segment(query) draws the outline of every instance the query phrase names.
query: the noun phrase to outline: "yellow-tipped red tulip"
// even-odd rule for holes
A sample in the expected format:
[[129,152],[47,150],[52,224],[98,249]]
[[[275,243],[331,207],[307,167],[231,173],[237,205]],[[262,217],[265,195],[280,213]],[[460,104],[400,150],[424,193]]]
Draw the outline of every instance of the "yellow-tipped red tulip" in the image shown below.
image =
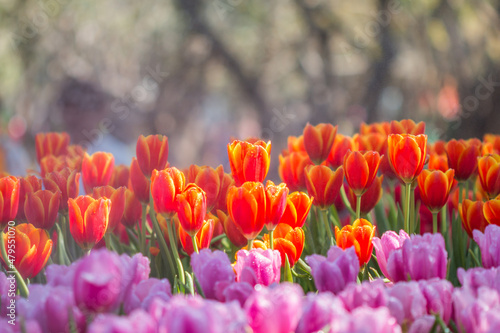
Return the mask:
[[43,157],[40,161],[40,172],[42,177],[44,177],[49,173],[61,171],[63,169],[69,167],[68,165],[66,156],[60,156],[48,155]]
[[83,250],[87,251],[93,248],[95,244],[101,240],[105,234],[108,226],[110,209],[111,205],[111,200],[102,198],[98,199],[95,199],[90,196],[80,196],[75,199],[68,199],[69,213],[69,219],[70,231],[75,241]]
[[70,137],[68,133],[64,132],[59,133],[55,132],[50,132],[46,133],[38,133],[35,137],[35,141],[36,155],[38,163],[40,164],[43,157],[51,155],[56,156],[65,155],[67,152],[70,140]]
[[61,196],[61,192],[58,191],[54,192],[47,190],[40,190],[34,193],[29,192],[27,195],[23,209],[24,209],[27,222],[31,224],[37,228],[41,228],[47,230],[51,229],[55,224],[60,205]]
[[[213,235],[214,223],[212,219],[210,219],[203,222],[203,226],[194,237],[196,241],[196,245],[198,249],[209,248]],[[179,228],[179,239],[182,246],[188,255],[191,255],[195,250],[193,243],[193,238],[188,233],[183,230],[182,225]]]
[[445,172],[438,170],[431,171],[429,170],[423,170],[418,179],[418,183],[422,202],[428,207],[431,212],[437,214],[448,201],[449,196],[454,180],[454,175],[455,173],[453,169],[450,169]]
[[217,216],[221,222],[225,233],[228,238],[236,247],[240,248],[247,244],[247,239],[243,235],[234,222],[230,216],[225,214],[222,210],[217,210]]
[[177,212],[177,206],[176,197],[184,190],[185,184],[185,177],[183,173],[173,166],[160,171],[156,170],[153,171],[151,179],[151,192],[154,203],[155,211],[170,217]]
[[376,176],[381,159],[379,153],[375,151],[368,151],[363,154],[358,151],[353,151],[346,154],[343,165],[346,179],[351,190],[358,196],[360,196],[364,194],[372,184]]
[[279,251],[281,256],[282,266],[283,268],[285,265],[287,256],[291,268],[294,266],[300,258],[304,247],[305,237],[304,231],[299,227],[293,228],[287,224],[279,223],[274,232],[274,241],[273,243],[274,249]]
[[60,171],[50,173],[43,179],[43,183],[46,189],[54,192],[58,191],[61,192],[61,197],[59,210],[64,211],[68,211],[68,199],[77,197],[79,193],[79,187],[80,173],[75,170],[72,170],[68,168],[65,168]]
[[422,170],[426,159],[427,141],[427,137],[426,135],[396,134],[391,134],[388,138],[388,151],[387,151],[390,162],[394,171],[405,184],[410,184],[416,179]]
[[9,176],[0,178],[0,231],[6,228],[8,222],[12,220],[16,217],[18,211],[19,199],[20,180],[13,176]]
[[294,192],[289,194],[287,198],[286,207],[282,217],[280,220],[280,223],[284,223],[290,225],[292,228],[301,227],[303,226],[310,211],[311,207],[313,203],[313,198],[308,196],[305,192]]
[[177,213],[180,224],[185,232],[192,237],[201,229],[207,212],[206,205],[206,196],[204,191],[198,186],[196,184],[190,183],[186,187],[176,198],[177,204]]
[[288,188],[292,191],[297,191],[302,190],[306,188],[305,179],[304,175],[306,167],[313,164],[306,153],[302,152],[293,152],[286,156],[279,155],[279,167],[278,169],[281,180],[286,183]]
[[236,140],[229,144],[228,145],[228,151],[229,161],[233,177],[237,186],[241,186],[245,182],[262,182],[267,175],[270,163],[271,145],[270,141],[266,143],[263,141],[259,140],[254,143]]
[[125,198],[125,204],[122,219],[121,221],[124,226],[130,228],[134,228],[137,223],[141,220],[142,212],[142,204],[138,199],[133,191],[129,189],[126,189],[124,194]]
[[111,178],[109,185],[114,188],[118,188],[123,186],[128,187],[129,183],[130,175],[130,170],[129,166],[121,164],[119,165],[115,165],[112,177]]
[[318,165],[316,166],[308,167],[305,172],[306,185],[309,195],[313,197],[313,204],[320,207],[321,209],[325,209],[333,204],[340,191],[343,182],[344,174],[343,167],[339,167],[335,172],[328,167],[323,165]]
[[331,124],[323,123],[313,126],[308,123],[304,129],[303,134],[304,146],[307,153],[310,158],[314,163],[318,165],[327,159],[329,155],[336,136],[338,126],[334,126]]
[[462,224],[464,228],[468,234],[471,239],[472,237],[472,231],[476,229],[484,233],[485,227],[489,224],[483,212],[484,204],[482,201],[473,201],[466,199],[461,203],[459,205],[459,212],[462,220]]
[[488,223],[493,224],[500,226],[500,198],[490,200],[484,203],[483,210],[484,216]]
[[33,193],[38,191],[42,189],[42,180],[33,175],[31,175],[23,178],[19,178],[20,183],[19,190],[19,200],[18,211],[16,217],[16,222],[20,223],[21,221],[26,223],[26,217],[24,213],[24,206],[26,198],[28,193]]
[[283,183],[276,185],[271,181],[267,181],[265,189],[266,197],[266,226],[268,231],[274,230],[280,221],[283,215],[284,211],[286,207],[287,196],[289,191],[285,183]]
[[126,199],[125,195],[126,187],[120,187],[116,189],[108,185],[109,186],[95,187],[92,194],[94,199],[105,198],[109,199],[111,202],[111,206],[109,214],[109,219],[108,223],[107,232],[113,232],[118,225],[121,221],[124,213]]
[[478,172],[481,185],[484,191],[488,196],[489,199],[493,199],[500,194],[500,155],[495,155],[491,154],[478,158]]
[[393,134],[408,134],[417,135],[424,134],[425,132],[425,123],[423,122],[415,123],[413,120],[409,119],[404,119],[400,121],[394,121],[396,120],[391,121],[390,126],[390,133]]
[[356,146],[354,140],[350,137],[338,134],[336,136],[328,157],[327,160],[328,165],[334,169],[338,168],[339,166],[343,165],[344,158],[348,151],[354,151]]
[[477,159],[480,155],[481,149],[481,141],[474,139],[469,140],[451,140],[446,145],[446,151],[448,158],[449,167],[455,170],[455,179],[460,182],[468,180],[472,176],[476,169],[478,163]]
[[[52,251],[52,242],[46,230],[39,229],[28,223],[24,223],[16,226],[14,232],[14,238],[15,250],[13,254],[11,254],[14,258],[14,265],[17,270],[24,279],[30,279],[36,276],[43,268],[46,264]],[[4,242],[7,253],[10,253],[8,251],[11,238],[9,234],[3,233]]]
[[97,152],[91,155],[85,154],[82,164],[82,178],[85,191],[88,194],[92,193],[94,187],[105,186],[109,184],[111,177],[113,173],[114,165],[114,158],[111,153],[101,152]]
[[364,219],[358,219],[354,221],[353,225],[349,225],[345,226],[341,229],[335,226],[335,234],[337,245],[343,249],[346,249],[352,246],[354,246],[361,266],[368,263],[371,257],[373,248],[372,239],[375,233],[376,227],[371,224],[370,222]]
[[439,154],[439,155],[435,153],[431,153],[429,157],[429,161],[428,168],[430,170],[442,170],[440,171],[445,172],[449,169],[448,160],[448,159],[446,155]]
[[[367,190],[361,197],[360,206],[360,215],[365,215],[369,213],[376,205],[382,196],[383,193],[382,188],[383,176],[375,178],[371,186]],[[356,207],[357,202],[357,198],[356,194],[352,191],[348,185],[344,183],[344,187],[346,190],[346,194],[349,201],[351,207]]]
[[221,186],[223,182],[224,178],[224,172],[223,167],[224,166],[220,165],[215,169],[208,166],[203,166],[191,165],[187,172],[186,178],[188,183],[193,183],[197,185],[204,191],[206,195],[207,205],[207,211],[210,211],[214,208],[221,193],[222,188]]
[[167,167],[168,153],[169,149],[167,137],[162,135],[150,135],[146,137],[142,135],[140,135],[137,141],[136,148],[136,153],[139,166],[144,175],[148,178],[150,177],[153,170],[161,170]]
[[133,156],[130,168],[130,186],[134,192],[137,198],[143,203],[148,203],[150,199],[150,182],[148,178],[143,174],[139,166],[137,159]]

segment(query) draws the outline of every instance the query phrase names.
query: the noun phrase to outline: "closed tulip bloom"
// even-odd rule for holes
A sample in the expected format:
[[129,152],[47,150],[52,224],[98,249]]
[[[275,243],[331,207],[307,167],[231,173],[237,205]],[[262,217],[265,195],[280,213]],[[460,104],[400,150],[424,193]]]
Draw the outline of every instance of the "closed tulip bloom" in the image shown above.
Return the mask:
[[82,178],[85,190],[87,194],[91,194],[94,187],[109,185],[113,172],[114,166],[114,158],[111,153],[101,152],[97,152],[89,156],[87,153],[85,156],[82,163]]
[[6,228],[8,222],[15,219],[18,211],[19,200],[20,184],[20,180],[13,176],[9,176],[0,178],[0,231]]
[[[204,221],[202,226],[195,236],[196,242],[199,250],[209,248],[213,236],[214,222],[212,219],[209,219]],[[188,255],[194,254],[194,249],[193,245],[192,238],[180,225],[179,227],[179,239],[182,246]]]
[[48,190],[40,190],[34,193],[28,193],[26,199],[23,209],[24,208],[27,222],[38,228],[49,230],[54,226],[59,209],[61,197],[61,193],[58,191],[54,193]]
[[488,222],[490,224],[494,224],[500,226],[500,196],[499,198],[485,202],[483,208],[483,213],[485,218]]
[[255,239],[262,230],[264,226],[266,217],[266,200],[264,187],[262,183],[254,182],[246,182],[240,187],[233,186],[229,191],[227,197],[227,203],[229,216],[231,217],[239,230],[248,240]]
[[343,165],[344,158],[348,151],[352,151],[356,150],[355,148],[355,144],[352,138],[350,137],[338,134],[336,136],[328,157],[327,160],[328,165],[334,169],[338,168],[339,166]]
[[354,135],[353,140],[355,144],[358,151],[375,151],[381,153],[384,151],[385,146],[387,138],[387,135],[376,133],[372,133],[364,135],[357,135],[359,134]]
[[447,271],[447,252],[445,246],[444,239],[442,235],[438,233],[434,234],[427,233],[422,236],[420,235],[412,235],[410,240],[406,240],[403,244],[402,251],[404,267],[407,276],[408,276],[413,280],[418,280],[436,278],[445,279]]
[[357,151],[353,151],[346,154],[343,165],[346,179],[352,191],[358,196],[360,196],[365,193],[372,184],[376,176],[380,162],[380,156],[378,152],[374,151],[368,151],[363,154]]
[[418,282],[414,281],[408,281],[410,282],[403,281],[395,284],[386,291],[390,299],[388,306],[392,314],[397,320],[399,324],[410,324],[427,313],[427,300],[423,294]]
[[281,219],[285,210],[287,202],[287,198],[289,190],[284,182],[276,186],[272,181],[267,181],[265,189],[266,201],[266,224],[267,230],[271,231],[277,226]]
[[45,177],[48,173],[61,171],[63,169],[69,167],[68,163],[67,162],[67,158],[64,156],[59,156],[49,155],[44,157],[43,157],[40,162],[40,173],[42,177]]
[[[377,204],[382,196],[383,192],[382,188],[383,176],[379,176],[381,177],[376,177],[371,185],[361,197],[360,214],[364,215],[368,214]],[[356,194],[352,191],[350,187],[344,183],[346,190],[347,197],[351,206],[352,207],[356,207],[356,198],[357,200]]]
[[247,244],[247,240],[245,236],[241,232],[236,225],[230,216],[218,209],[217,215],[222,224],[225,233],[228,238],[236,247],[240,248]]
[[[304,247],[305,237],[303,229],[299,227],[293,228],[285,223],[279,223],[274,232],[274,243],[273,241],[274,248],[280,252],[282,262],[280,263],[284,268],[286,259],[287,257],[291,268],[300,259]],[[266,234],[264,237],[268,240]]]
[[479,177],[483,191],[487,194],[489,199],[493,199],[500,194],[500,155],[487,155],[478,159],[478,169]]
[[438,213],[441,209],[448,201],[449,195],[453,184],[455,171],[450,169],[445,172],[438,170],[430,171],[424,169],[418,178],[418,183],[422,202],[427,206],[432,213]]
[[483,201],[473,201],[466,199],[459,205],[459,211],[461,218],[463,227],[471,238],[473,236],[472,232],[476,229],[483,232],[489,223],[485,217],[483,209],[484,205]]
[[114,188],[118,188],[123,186],[128,187],[129,183],[130,175],[130,170],[129,166],[121,164],[119,165],[115,165],[111,179],[109,183],[110,186]]
[[168,138],[165,136],[156,134],[158,135],[150,135],[146,137],[142,135],[139,136],[136,146],[136,152],[138,163],[144,175],[148,178],[150,177],[153,170],[161,170],[167,167],[167,162],[169,149],[168,142]]
[[304,143],[304,136],[302,135],[297,137],[293,136],[288,136],[287,141],[288,153],[295,152],[306,152],[306,151]]
[[484,234],[477,230],[473,230],[473,235],[474,239],[478,244],[481,251],[482,266],[485,268],[498,267],[500,266],[500,227],[497,225],[488,225],[485,229]]
[[331,148],[334,142],[338,127],[327,123],[323,123],[313,126],[308,123],[304,129],[303,133],[305,149],[309,157],[314,163],[318,165],[325,161],[330,154]]
[[270,141],[266,143],[263,141],[259,140],[254,143],[236,140],[229,144],[228,145],[228,152],[230,165],[233,177],[237,186],[241,186],[245,182],[262,182],[267,175],[270,163],[271,145]]
[[224,181],[224,172],[223,167],[224,166],[220,165],[215,169],[208,166],[203,166],[191,165],[188,170],[186,177],[188,183],[193,183],[197,185],[204,191],[206,195],[207,205],[207,211],[211,211],[215,207],[223,189],[222,185]]
[[125,198],[125,202],[123,214],[121,221],[123,225],[129,228],[134,228],[137,223],[141,220],[142,212],[142,204],[137,198],[133,191],[129,189],[126,189],[124,194]]
[[40,164],[42,158],[49,155],[57,156],[64,155],[67,153],[70,137],[68,133],[64,132],[59,133],[55,132],[49,132],[47,133],[38,133],[35,137],[35,141],[36,155],[38,163]]
[[422,170],[427,156],[427,136],[425,135],[395,134],[391,134],[388,138],[388,151],[387,151],[390,162],[395,172],[403,182],[407,184],[413,182],[418,176]]
[[302,190],[306,188],[305,177],[305,171],[306,167],[313,164],[306,153],[302,152],[293,152],[288,155],[283,157],[281,154],[279,157],[279,165],[278,169],[281,180],[286,183],[288,188],[292,191],[297,191]]
[[425,132],[425,122],[421,121],[423,122],[416,123],[411,119],[404,119],[400,121],[393,120],[390,124],[390,133],[393,134],[408,134],[417,135],[424,134]]
[[254,248],[249,251],[245,250],[239,250],[237,253],[237,260],[233,267],[236,274],[236,282],[246,282],[253,286],[257,284],[268,286],[274,283],[279,283],[281,274],[281,257],[279,251],[270,249],[264,250],[260,248]]
[[217,287],[223,284],[229,284],[235,281],[235,274],[227,254],[218,250],[213,252],[207,248],[197,253],[193,253],[191,257],[191,265],[193,269],[193,273],[200,283],[200,285],[206,298],[212,299],[216,299]]
[[389,260],[390,255],[396,250],[401,249],[405,240],[410,238],[408,234],[404,230],[400,230],[399,235],[392,231],[388,231],[383,234],[381,238],[375,237],[373,238],[372,242],[375,248],[377,261],[381,270],[385,277],[392,281],[396,281],[389,272],[387,265]]
[[28,193],[33,193],[38,191],[42,189],[42,180],[33,175],[30,175],[23,178],[19,178],[20,183],[19,190],[19,202],[17,215],[16,220],[18,223],[22,221],[24,222],[26,221],[26,217],[24,213],[24,206],[26,198]]
[[155,210],[158,213],[164,214],[167,216],[171,216],[177,212],[177,206],[176,197],[184,190],[185,184],[185,177],[183,173],[173,166],[160,171],[154,170],[151,177],[151,194],[153,198]]
[[68,168],[65,168],[60,171],[47,174],[43,180],[44,188],[53,192],[60,191],[61,193],[60,207],[58,208],[62,211],[68,211],[68,198],[76,198],[79,194],[79,187],[80,173],[75,170],[72,170]]
[[446,149],[449,167],[455,170],[455,179],[460,182],[468,180],[476,170],[478,164],[477,159],[480,155],[481,147],[481,142],[475,138],[467,141],[463,140],[455,140],[453,139],[446,144]]
[[360,131],[359,129],[360,134],[364,135],[372,133],[376,133],[385,135],[386,136],[391,133],[391,124],[388,122],[382,122],[366,124],[367,123],[362,122],[360,125]]
[[84,250],[89,250],[102,239],[107,229],[108,225],[111,200],[102,198],[99,199],[95,199],[90,196],[80,196],[75,199],[68,199],[69,213],[69,219],[70,231],[77,244]]
[[335,226],[335,234],[337,245],[344,250],[350,247],[354,247],[359,260],[360,266],[369,262],[370,261],[373,248],[372,239],[375,233],[376,228],[368,221],[364,219],[358,219],[354,221],[353,226],[349,225],[345,226],[341,229]]
[[[49,258],[52,251],[52,242],[46,230],[39,229],[28,223],[24,223],[16,226],[14,235],[15,239],[15,250],[12,255],[14,258],[14,265],[24,279],[30,279],[36,276],[45,266]],[[5,233],[3,233],[4,241],[7,252],[9,244],[12,244],[11,236]]]
[[295,333],[314,333],[319,331],[334,321],[341,321],[348,313],[341,299],[330,293],[309,293],[305,296],[302,316],[298,324]]
[[187,185],[185,189],[181,193],[177,195],[177,214],[181,225],[184,231],[192,237],[201,229],[207,212],[206,205],[206,196],[204,191],[197,185],[192,183]]
[[447,155],[440,155],[433,153],[431,153],[429,157],[429,161],[428,168],[430,170],[439,170],[443,172],[446,172],[449,168]]
[[306,193],[302,192],[294,192],[288,195],[286,205],[282,218],[280,219],[280,223],[284,223],[289,225],[293,228],[303,226],[310,211],[313,202],[313,198],[309,197]]
[[225,212],[227,212],[227,195],[229,188],[231,188],[234,184],[235,183],[233,178],[232,178],[231,174],[225,173],[224,174],[221,180],[220,191],[214,207],[213,209],[217,210],[221,210]]
[[313,204],[320,207],[321,209],[325,209],[333,204],[340,191],[343,181],[344,175],[344,171],[342,167],[340,167],[335,171],[334,171],[327,167],[322,165],[312,166],[307,168],[305,174],[307,190],[309,195],[313,197]]
[[126,187],[120,187],[116,189],[110,186],[103,186],[101,187],[95,187],[92,195],[94,199],[107,198],[111,200],[111,206],[109,214],[109,219],[108,223],[107,232],[113,232],[118,225],[121,221],[124,213],[126,199],[125,195]]
[[150,182],[148,178],[143,174],[139,166],[137,159],[133,157],[130,168],[130,178],[128,187],[132,189],[139,200],[143,203],[149,203],[150,197]]

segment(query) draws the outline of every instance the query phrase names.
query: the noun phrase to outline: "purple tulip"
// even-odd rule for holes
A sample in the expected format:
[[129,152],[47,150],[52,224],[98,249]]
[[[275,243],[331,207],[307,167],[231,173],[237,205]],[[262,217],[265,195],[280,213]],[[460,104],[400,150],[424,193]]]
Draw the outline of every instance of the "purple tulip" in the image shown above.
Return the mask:
[[[144,256],[140,253],[138,253],[131,257],[126,254],[122,254],[119,258],[120,262],[121,274],[121,281],[120,302],[124,301],[130,291],[138,284],[142,281],[147,280],[149,276],[150,272],[150,263],[148,258]],[[102,249],[106,252],[108,250]]]
[[71,288],[73,287],[74,276],[76,267],[77,267],[78,263],[72,263],[70,266],[58,265],[53,264],[46,267],[45,273],[48,285],[55,286],[63,286]]
[[386,306],[388,302],[387,292],[383,280],[378,279],[371,282],[366,281],[361,284],[357,284],[353,283],[348,285],[343,291],[338,294],[339,297],[343,302],[347,310],[351,311],[358,307],[365,306],[375,308]]
[[218,284],[217,296],[217,299],[220,301],[226,302],[237,301],[242,308],[246,301],[253,292],[254,288],[249,284],[245,282],[234,282],[226,285]]
[[400,230],[399,235],[392,231],[388,231],[383,234],[381,238],[375,237],[372,240],[374,248],[375,248],[377,261],[382,272],[390,281],[395,281],[392,277],[390,272],[388,271],[387,266],[390,255],[395,250],[402,248],[403,244],[405,240],[410,238],[408,234],[404,230]]
[[391,313],[397,320],[399,324],[403,324],[404,322],[411,323],[422,316],[427,314],[427,302],[420,288],[418,283],[414,281],[408,282],[399,282],[395,284],[387,290],[389,297],[388,308],[390,309]]
[[495,290],[485,287],[479,287],[477,291],[477,296],[471,289],[465,288],[456,288],[453,294],[453,310],[455,323],[460,332],[497,332],[500,327],[500,294]]
[[422,280],[418,282],[423,295],[427,302],[427,314],[434,314],[438,313],[441,317],[445,323],[448,323],[451,317],[452,309],[452,301],[453,285],[449,281],[445,280],[435,279],[424,281]]
[[478,244],[480,248],[481,252],[482,264],[484,268],[499,267],[500,265],[500,227],[493,224],[489,224],[485,229],[484,234],[477,230],[473,230],[473,238]]
[[237,261],[234,266],[234,270],[236,273],[236,281],[241,282],[246,282],[253,286],[260,284],[267,286],[275,282],[279,284],[280,278],[281,259],[279,251],[275,250],[264,250],[259,248],[255,248],[250,251],[244,250],[239,250],[237,253]]
[[171,287],[169,281],[165,279],[161,280],[154,278],[149,278],[149,279],[142,281],[138,284],[133,289],[127,296],[124,303],[124,310],[126,314],[130,313],[134,310],[141,308],[144,310],[147,310],[154,299],[157,298],[167,301],[172,297],[171,291]]
[[487,287],[495,290],[500,293],[500,269],[495,267],[490,269],[480,268],[473,268],[466,271],[462,268],[459,268],[457,272],[458,278],[464,289],[468,289],[475,295],[477,294],[477,290],[481,287]]
[[254,333],[264,333],[268,332],[281,333],[287,333],[295,330],[301,316],[302,308],[303,291],[301,287],[296,284],[284,283],[271,288],[259,287],[249,298],[245,304],[245,308],[250,326]]
[[344,317],[340,320],[335,320],[331,322],[330,333],[362,333],[366,332],[375,333],[400,333],[401,329],[396,320],[390,313],[386,307],[382,307],[375,309],[363,306],[355,309],[349,315]]
[[17,286],[16,280],[14,275],[10,273],[7,277],[3,272],[0,271],[0,302],[1,306],[0,313],[1,318],[5,318],[9,314],[11,310],[15,312],[15,305],[11,306],[11,299],[15,300],[16,296]]
[[228,257],[227,254],[221,251],[212,251],[208,249],[204,249],[197,253],[193,253],[191,257],[191,264],[195,276],[198,280],[206,298],[212,299],[216,299],[217,290],[217,286],[221,284],[229,285],[231,283],[235,281],[235,274]]
[[320,331],[332,322],[340,320],[348,314],[342,302],[339,298],[328,292],[322,293],[309,293],[304,300],[303,314],[296,328],[296,333],[311,333]]
[[432,315],[426,315],[421,317],[414,321],[409,330],[408,333],[427,333],[431,332],[431,331],[436,319],[436,317]]
[[436,277],[442,279],[446,279],[447,267],[447,253],[445,248],[445,244],[443,236],[440,233],[434,234],[427,233],[422,236],[418,235],[412,235],[410,239],[405,241],[402,248],[405,273],[413,280],[430,279]]
[[403,248],[392,251],[388,258],[387,265],[386,267],[391,281],[396,282],[403,281],[407,281],[407,277],[403,257]]
[[157,325],[150,315],[142,310],[134,310],[128,317],[111,314],[106,314],[98,316],[90,325],[87,331],[89,333],[133,333],[137,332],[146,333],[157,333]]
[[320,292],[325,291],[330,291],[336,294],[343,290],[349,283],[356,281],[359,270],[359,262],[353,246],[344,251],[340,248],[336,246],[332,246],[329,250],[326,258],[322,256],[314,254],[310,256],[306,257],[306,261],[311,267],[312,275],[314,279],[316,287]]

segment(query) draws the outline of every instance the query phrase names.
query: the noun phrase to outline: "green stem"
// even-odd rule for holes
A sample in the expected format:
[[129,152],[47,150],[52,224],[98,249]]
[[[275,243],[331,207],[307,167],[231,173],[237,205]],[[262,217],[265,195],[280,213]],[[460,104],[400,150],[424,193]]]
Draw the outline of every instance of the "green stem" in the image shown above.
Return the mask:
[[360,219],[361,215],[360,217],[361,200],[362,196],[360,195],[358,196],[356,196],[356,219]]
[[58,248],[59,264],[62,265],[67,265],[67,266],[71,264],[71,260],[69,258],[66,250],[66,246],[65,246],[63,233],[61,230],[60,226],[56,223],[55,225],[57,230],[58,236]]
[[191,238],[194,250],[197,253],[199,253],[198,245],[196,239],[196,235],[192,235],[194,236],[191,236]]
[[113,248],[112,247],[110,235],[112,233],[109,231],[107,231],[104,236],[105,240],[106,248],[111,251],[113,251]]
[[90,248],[91,249],[84,250],[84,254],[85,256],[89,256],[91,252],[92,249]]
[[248,239],[247,248],[248,252],[249,251],[252,249],[253,245],[253,239]]
[[446,205],[442,207],[441,212],[441,231],[443,235],[444,236],[446,240],[447,224],[447,216]]
[[9,261],[9,259],[5,248],[4,235],[4,231],[0,231],[0,248],[2,257],[7,267],[11,270],[7,273],[12,273],[15,275],[17,282],[17,286],[19,289],[21,296],[27,299],[29,295],[29,291],[27,286],[24,280],[13,264],[13,262]]
[[410,228],[410,214],[411,190],[411,183],[405,183],[405,221],[404,219],[405,231],[409,234],[413,233],[412,232]]
[[174,255],[174,259],[177,264],[177,267],[179,275],[180,283],[185,286],[185,280],[184,269],[178,253],[176,240],[175,235],[172,224],[173,224],[173,220],[171,217],[167,222],[168,234],[170,242],[171,249]]
[[274,229],[269,232],[269,241],[270,249],[273,250],[274,248]]
[[415,210],[415,192],[413,188],[412,190],[410,185],[410,229],[414,232],[420,233],[419,229],[418,231],[414,230],[416,229],[415,217],[416,219]]
[[325,209],[321,209],[319,213],[319,217],[326,229],[327,235],[329,239],[329,244],[330,244],[329,248],[334,245],[334,239],[331,227],[329,222],[328,221],[327,210]]
[[146,234],[147,214],[147,204],[143,204],[142,207],[142,221],[139,232],[140,238],[140,251],[143,255],[147,255],[146,252]]
[[356,217],[356,213],[352,208],[348,199],[345,191],[344,186],[341,186],[340,191],[341,197],[344,204],[346,208],[350,213],[352,217]]
[[437,233],[438,231],[438,215],[437,217],[438,213],[436,212],[434,212],[432,213],[433,217],[433,233]]

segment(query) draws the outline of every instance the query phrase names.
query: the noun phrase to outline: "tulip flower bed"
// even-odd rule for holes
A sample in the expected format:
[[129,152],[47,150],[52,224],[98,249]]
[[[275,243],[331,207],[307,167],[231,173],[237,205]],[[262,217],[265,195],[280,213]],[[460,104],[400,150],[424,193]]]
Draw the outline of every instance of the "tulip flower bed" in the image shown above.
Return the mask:
[[[307,125],[301,137],[290,137],[279,159],[280,184],[266,179],[270,163],[271,143],[252,138],[228,144],[230,169],[193,165],[182,171],[168,164],[168,138],[160,135],[140,136],[131,166],[115,165],[113,155],[101,151],[89,156],[80,145],[71,145],[67,133],[41,133],[36,136],[36,152],[40,170],[22,178],[4,175],[0,179],[0,246],[3,270],[0,274],[0,332],[320,332],[500,332],[500,136],[487,135],[482,139],[427,142],[424,124],[407,120],[363,125],[354,137],[342,136],[332,124]],[[80,196],[80,180],[86,193]]]

